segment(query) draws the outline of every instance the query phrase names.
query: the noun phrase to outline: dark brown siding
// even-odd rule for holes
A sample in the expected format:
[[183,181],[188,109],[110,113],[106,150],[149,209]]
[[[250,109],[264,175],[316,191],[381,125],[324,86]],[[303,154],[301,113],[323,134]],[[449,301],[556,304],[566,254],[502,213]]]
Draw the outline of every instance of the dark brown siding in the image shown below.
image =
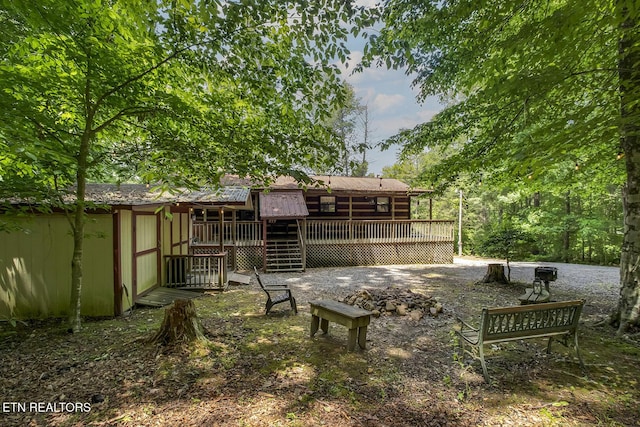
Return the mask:
[[[350,211],[353,219],[362,220],[388,220],[394,218],[398,220],[403,219],[410,219],[409,197],[404,195],[396,196],[385,194],[366,196],[360,194],[351,196],[342,194],[308,193],[305,196],[307,207],[309,211],[309,219],[349,219],[349,215]],[[330,195],[336,197],[336,212],[320,212],[320,195]],[[383,197],[388,197],[390,205],[389,212],[376,212],[376,199],[378,196]],[[351,209],[349,207],[351,199]]]

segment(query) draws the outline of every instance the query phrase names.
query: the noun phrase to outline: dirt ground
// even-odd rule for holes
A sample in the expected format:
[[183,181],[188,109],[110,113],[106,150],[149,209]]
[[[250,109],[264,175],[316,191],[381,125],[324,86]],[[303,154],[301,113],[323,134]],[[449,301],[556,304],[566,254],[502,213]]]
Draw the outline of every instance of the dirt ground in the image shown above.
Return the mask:
[[[0,326],[0,425],[50,425],[145,426],[149,425],[292,426],[326,425],[331,426],[603,425],[620,426],[640,425],[640,371],[640,334],[619,337],[603,322],[617,303],[619,274],[616,268],[544,263],[558,268],[558,280],[551,283],[552,300],[586,299],[580,329],[580,344],[589,375],[583,375],[572,351],[556,343],[548,356],[544,340],[529,340],[490,347],[487,360],[491,383],[484,382],[478,361],[459,359],[452,330],[457,316],[476,324],[482,307],[518,305],[518,298],[533,281],[535,263],[511,263],[511,285],[475,283],[485,275],[487,260],[456,258],[454,265],[414,265],[310,269],[303,273],[263,274],[265,283],[288,283],[294,291],[300,312],[294,317],[284,305],[276,306],[272,314],[264,316],[264,296],[255,283],[233,286],[222,294],[204,295],[194,300],[209,342],[189,349],[161,349],[145,343],[162,321],[163,309],[138,309],[126,318],[87,321],[79,334],[67,335],[62,324],[53,321]],[[329,335],[309,338],[309,301],[320,298],[340,300],[355,291],[391,288],[408,290],[433,297],[445,308],[441,314],[413,320],[407,316],[383,316],[372,319],[365,351],[346,352],[346,328],[331,325]]]

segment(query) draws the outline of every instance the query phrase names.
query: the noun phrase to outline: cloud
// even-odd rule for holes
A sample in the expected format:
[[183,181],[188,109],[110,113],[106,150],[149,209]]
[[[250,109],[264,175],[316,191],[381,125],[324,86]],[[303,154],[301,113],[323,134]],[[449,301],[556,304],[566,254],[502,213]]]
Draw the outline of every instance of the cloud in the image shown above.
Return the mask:
[[375,82],[383,82],[392,78],[396,79],[398,71],[396,70],[390,70],[385,67],[378,67],[374,65],[357,73],[353,72],[355,68],[361,61],[363,56],[363,52],[358,50],[354,50],[349,54],[349,58],[346,62],[349,64],[347,69],[346,64],[339,63],[335,63],[340,70],[344,79],[349,83],[354,86],[365,84],[371,84]]
[[357,6],[363,6],[371,8],[376,6],[379,5],[380,1],[381,0],[357,0],[356,3]]
[[383,113],[392,109],[397,106],[404,104],[406,100],[405,96],[398,94],[385,94],[381,93],[376,95],[373,99],[371,107],[379,113]]

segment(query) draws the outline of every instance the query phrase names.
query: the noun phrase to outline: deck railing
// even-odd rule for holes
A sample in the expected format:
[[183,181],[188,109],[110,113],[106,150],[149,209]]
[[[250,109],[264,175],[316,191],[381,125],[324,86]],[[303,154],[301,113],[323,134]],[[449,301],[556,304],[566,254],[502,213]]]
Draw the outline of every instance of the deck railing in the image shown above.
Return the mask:
[[[454,233],[454,221],[447,220],[306,220],[306,233],[301,228],[303,244],[348,243],[412,243],[435,242],[452,242]],[[224,244],[230,246],[262,246],[262,223],[258,221],[237,221],[236,226],[236,232],[233,236],[233,223],[224,223],[222,235]],[[202,245],[214,246],[220,244],[220,224],[216,222],[195,222],[193,226],[192,246]]]
[[341,220],[335,221],[331,220],[308,220],[307,225],[307,244],[332,243],[412,243],[448,241],[453,241],[454,222],[447,220],[368,220],[358,221]]
[[227,222],[223,224],[222,233],[220,231],[220,226],[219,222],[205,222],[199,221],[193,223],[192,245],[220,245],[220,236],[222,236],[224,245],[262,246],[262,222],[256,221],[236,221],[235,235],[233,234],[233,222]]
[[227,252],[218,254],[196,255],[165,255],[166,271],[166,275],[165,286],[173,288],[193,288],[216,289],[222,290],[226,288],[227,284]]

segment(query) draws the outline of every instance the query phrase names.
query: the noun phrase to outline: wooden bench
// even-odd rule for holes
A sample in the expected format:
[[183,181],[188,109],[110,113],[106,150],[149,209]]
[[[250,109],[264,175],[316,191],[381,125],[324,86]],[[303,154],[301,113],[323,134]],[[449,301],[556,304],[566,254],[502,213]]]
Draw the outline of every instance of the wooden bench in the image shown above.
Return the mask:
[[516,340],[533,338],[548,337],[547,353],[550,352],[552,340],[560,338],[563,345],[569,346],[569,339],[573,339],[573,344],[583,372],[586,372],[584,364],[579,350],[577,330],[580,315],[584,304],[584,300],[543,303],[530,305],[483,309],[479,328],[474,328],[459,318],[460,329],[456,331],[460,338],[460,345],[462,349],[462,358],[464,358],[464,345],[468,344],[478,349],[480,359],[485,380],[489,383],[489,378],[484,357],[483,346],[485,345]]
[[349,331],[347,350],[353,351],[357,342],[360,348],[365,349],[367,328],[370,322],[371,312],[341,302],[330,300],[317,300],[309,302],[312,316],[310,335],[312,338],[318,330],[319,326],[326,335],[328,332],[328,325],[330,321],[338,323],[347,327]]

